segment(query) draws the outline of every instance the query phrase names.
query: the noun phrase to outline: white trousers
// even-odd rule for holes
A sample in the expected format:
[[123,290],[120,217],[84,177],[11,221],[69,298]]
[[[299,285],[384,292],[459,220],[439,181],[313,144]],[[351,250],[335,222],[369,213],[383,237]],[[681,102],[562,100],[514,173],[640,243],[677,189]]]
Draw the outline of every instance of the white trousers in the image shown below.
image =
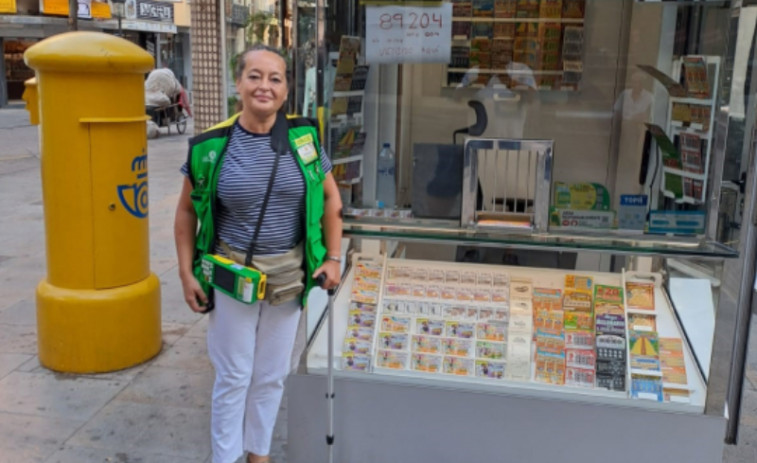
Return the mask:
[[273,430],[284,389],[284,381],[290,370],[291,355],[297,330],[300,314],[299,298],[278,306],[271,306],[265,302],[259,302],[253,305],[244,304],[216,291],[215,296],[215,310],[210,312],[207,336],[208,354],[216,372],[212,398],[211,418],[212,462],[217,463],[233,463],[246,451],[262,456],[269,454]]

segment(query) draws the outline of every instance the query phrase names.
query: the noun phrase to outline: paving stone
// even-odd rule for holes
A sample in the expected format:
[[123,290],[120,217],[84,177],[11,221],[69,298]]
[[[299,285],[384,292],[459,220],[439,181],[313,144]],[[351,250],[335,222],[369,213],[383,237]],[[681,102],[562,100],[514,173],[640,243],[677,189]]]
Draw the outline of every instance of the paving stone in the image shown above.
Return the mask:
[[757,391],[757,372],[751,371],[746,371],[745,374],[745,383],[744,387],[750,389],[754,391]]
[[76,430],[85,423],[70,419],[63,419],[6,413],[0,413],[0,463],[43,463],[49,455],[56,451]]
[[197,321],[187,333],[186,336],[189,337],[196,337],[206,339],[207,336],[208,318],[207,316],[203,316],[199,321]]
[[169,346],[174,344],[174,343],[188,332],[192,325],[191,324],[187,324],[169,323],[163,322],[161,327],[162,333],[162,339],[164,344]]
[[740,426],[752,427],[757,429],[757,391],[750,390],[745,388],[742,393],[742,400],[740,414]]
[[99,449],[71,446],[67,446],[57,451],[44,462],[47,463],[204,463],[204,457],[199,457],[195,458],[179,456],[169,456],[144,452],[138,449],[129,448]]
[[12,372],[0,381],[0,411],[38,416],[85,421],[92,417],[106,404],[110,401],[128,384],[117,380],[84,378],[79,376],[59,374],[51,372],[41,373]]
[[40,363],[38,355],[33,355],[25,362],[17,368],[18,371],[29,372],[35,372],[50,371],[44,367]]
[[207,355],[207,349],[205,340],[201,338],[191,337],[183,337],[162,352],[154,362],[153,365],[162,368],[172,368],[195,372],[212,371],[212,366]]
[[114,400],[107,405],[92,419],[85,424],[67,443],[74,446],[103,449],[138,449],[146,453],[177,457],[197,458],[208,454],[210,449],[209,434],[209,415],[207,411],[188,408],[136,403],[128,401]]
[[32,297],[30,298],[22,299],[11,306],[0,312],[0,324],[23,325],[36,325],[36,300]]
[[30,360],[33,356],[26,354],[8,354],[0,353],[0,379],[1,379],[24,364]]
[[723,463],[752,463],[757,462],[757,427],[748,426],[744,426],[743,422],[739,429],[736,445],[726,445],[724,451]]
[[12,353],[37,355],[37,344],[36,325],[22,325],[0,324],[0,353]]
[[214,377],[211,369],[199,372],[192,372],[171,368],[162,368],[158,366],[149,367],[121,392],[116,399],[120,401],[126,401],[138,403],[182,407],[187,407],[197,410],[206,410],[209,414],[211,399],[211,393]]

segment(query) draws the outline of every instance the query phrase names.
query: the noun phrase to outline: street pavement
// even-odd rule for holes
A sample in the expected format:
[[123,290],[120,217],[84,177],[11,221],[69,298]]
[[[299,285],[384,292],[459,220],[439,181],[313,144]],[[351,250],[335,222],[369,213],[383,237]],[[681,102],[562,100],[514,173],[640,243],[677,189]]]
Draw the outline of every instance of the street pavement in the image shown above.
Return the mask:
[[[181,183],[178,170],[186,155],[187,135],[166,134],[149,141],[149,222],[151,269],[161,280],[163,348],[159,355],[148,362],[123,371],[94,375],[70,375],[53,372],[41,366],[38,360],[35,309],[35,287],[45,276],[45,238],[39,164],[40,158],[37,128],[29,125],[27,113],[17,103],[0,111],[0,463],[210,463],[209,408],[213,371],[206,354],[205,339],[206,317],[192,313],[183,302],[177,272],[172,229],[173,215]],[[747,373],[741,419],[739,445],[726,447],[723,463],[757,463],[757,323],[753,319]],[[286,396],[275,429],[272,458],[275,463],[286,463]]]

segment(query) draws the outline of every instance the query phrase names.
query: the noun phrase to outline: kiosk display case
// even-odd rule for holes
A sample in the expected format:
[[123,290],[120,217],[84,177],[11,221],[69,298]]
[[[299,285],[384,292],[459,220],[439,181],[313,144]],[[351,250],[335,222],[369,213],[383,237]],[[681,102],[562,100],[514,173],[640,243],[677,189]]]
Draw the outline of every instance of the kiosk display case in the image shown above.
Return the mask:
[[[340,182],[348,260],[331,312],[318,305],[308,306],[307,346],[296,372],[288,380],[289,461],[326,461],[328,363],[334,369],[334,461],[722,461],[723,444],[736,439],[746,334],[754,278],[755,225],[740,218],[753,213],[755,186],[753,129],[756,124],[752,69],[732,64],[752,53],[754,9],[738,2],[635,2],[630,0],[350,2],[348,9],[315,1],[313,38],[299,37],[297,44],[315,40],[319,70],[331,65],[336,56],[337,82],[347,68],[338,59],[350,59],[350,68],[360,70],[359,175]],[[324,122],[324,146],[346,150],[338,124],[345,121],[327,72],[317,72],[313,103]],[[393,208],[376,208],[377,155],[384,142],[396,151],[396,204]],[[518,72],[495,82],[457,76],[462,40],[470,49],[463,74],[497,74],[495,41],[518,41],[517,31],[534,32],[508,55],[506,65]],[[466,30],[488,23],[512,25],[517,35],[486,40]],[[566,30],[581,26],[580,52]],[[732,30],[730,41],[715,37],[723,27]],[[734,182],[734,170],[745,177],[741,191]]]

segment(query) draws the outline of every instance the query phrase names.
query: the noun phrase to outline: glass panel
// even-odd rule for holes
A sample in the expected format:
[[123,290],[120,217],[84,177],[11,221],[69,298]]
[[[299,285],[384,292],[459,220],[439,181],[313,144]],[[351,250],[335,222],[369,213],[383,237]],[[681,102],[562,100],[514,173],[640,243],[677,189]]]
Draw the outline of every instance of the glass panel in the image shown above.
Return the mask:
[[[298,107],[309,115],[322,115],[325,124],[324,141],[345,206],[345,235],[354,238],[357,251],[381,250],[381,279],[397,255],[421,260],[407,265],[434,267],[432,261],[495,264],[513,275],[557,269],[600,275],[613,285],[625,285],[621,270],[646,272],[659,279],[660,297],[694,363],[689,365],[707,379],[728,377],[722,371],[710,374],[709,357],[717,358],[712,342],[725,258],[734,263],[741,220],[741,175],[747,167],[754,116],[751,61],[755,18],[752,7],[734,11],[717,2],[646,2],[625,0],[457,1],[427,2],[331,2],[325,10],[323,52],[329,58],[322,74],[324,111],[304,102]],[[337,302],[337,316],[347,315],[354,294],[350,272]],[[384,279],[374,291],[380,306],[390,290]],[[316,339],[309,367],[323,366]],[[522,149],[532,143],[544,150]],[[549,286],[565,290],[565,282]],[[365,244],[373,237],[382,245]]]
[[551,249],[558,251],[562,248],[571,248],[619,253],[670,256],[697,256],[701,258],[732,258],[738,256],[735,251],[716,242],[706,242],[698,240],[668,239],[662,236],[639,236],[635,238],[616,236],[611,233],[555,233],[545,234],[488,232],[479,230],[461,230],[456,223],[448,223],[447,227],[440,221],[409,220],[400,225],[389,221],[382,223],[375,220],[345,220],[344,236],[431,241],[484,246],[512,246]]
[[[513,265],[519,258],[534,252],[495,248],[481,249],[475,263],[454,261],[461,248],[400,241],[396,258],[354,254],[352,265],[336,299],[334,310],[335,375],[362,378],[369,373],[374,380],[414,384],[451,385],[468,389],[574,400],[699,414],[704,411],[707,385],[702,373],[708,367],[714,321],[714,303],[709,281],[678,274],[668,280],[667,271],[649,270],[642,260],[607,255],[617,263],[615,271],[574,261],[572,265],[548,269]],[[326,329],[321,329],[307,353],[308,371],[317,374],[326,372]],[[694,305],[687,320],[690,330],[682,331],[678,308]]]
[[[325,144],[335,163],[334,173],[349,214],[372,214],[379,205],[397,210],[395,216],[427,218],[458,218],[466,199],[477,212],[526,213],[532,229],[540,220],[553,230],[616,229],[638,233],[704,236],[716,110],[725,97],[720,80],[727,41],[715,32],[729,22],[729,10],[717,7],[634,2],[624,0],[541,2],[537,9],[518,8],[518,2],[417,2],[410,6],[400,2],[347,2],[325,8],[323,48],[330,64],[323,70]],[[474,194],[464,199],[461,189],[464,141],[478,138],[512,140],[535,139],[554,143],[553,157],[540,166],[525,154],[518,159],[491,152],[475,152]],[[298,111],[315,117],[315,70],[298,81]],[[312,3],[300,2],[299,46],[311,50],[309,42],[314,41]],[[545,207],[537,207],[537,195],[529,190],[544,182]],[[314,53],[304,52],[297,72],[303,77]],[[498,224],[506,228],[513,223],[507,216]],[[480,215],[496,225],[490,213]],[[379,155],[388,142],[387,157]]]

